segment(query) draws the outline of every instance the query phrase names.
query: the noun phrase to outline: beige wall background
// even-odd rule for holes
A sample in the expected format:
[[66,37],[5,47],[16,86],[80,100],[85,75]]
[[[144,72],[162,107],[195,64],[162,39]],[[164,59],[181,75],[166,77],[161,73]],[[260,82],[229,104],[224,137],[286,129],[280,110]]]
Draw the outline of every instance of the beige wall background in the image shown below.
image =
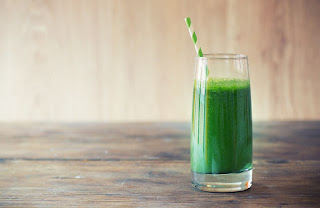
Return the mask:
[[253,120],[283,119],[288,120],[295,119],[304,120],[320,118],[320,1],[286,0],[280,1],[264,0],[193,0],[163,0],[159,1],[143,0],[108,0],[104,1],[78,0],[25,1],[15,0],[0,0],[0,121],[152,121],[156,120],[169,121],[189,120],[191,116],[192,84],[195,52],[184,21],[185,17],[190,16],[198,35],[198,39],[205,53],[223,52],[248,54],[250,64],[253,110]]

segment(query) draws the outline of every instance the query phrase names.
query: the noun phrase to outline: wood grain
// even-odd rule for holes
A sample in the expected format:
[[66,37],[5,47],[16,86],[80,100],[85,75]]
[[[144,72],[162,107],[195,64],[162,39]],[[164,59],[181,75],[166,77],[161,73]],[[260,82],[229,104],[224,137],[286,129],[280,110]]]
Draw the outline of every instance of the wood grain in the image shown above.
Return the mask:
[[315,183],[320,184],[319,175],[320,161],[292,161],[285,163],[271,163],[264,160],[256,160],[254,164],[255,168],[253,186],[250,190],[239,193],[209,193],[198,191],[191,186],[190,180],[191,176],[189,168],[189,162],[183,161],[169,161],[165,162],[157,161],[122,161],[118,162],[102,161],[76,161],[72,162],[60,161],[7,161],[0,174],[1,184],[0,206],[9,207],[55,207],[59,206],[68,207],[175,207],[211,207],[215,206],[224,207],[317,207],[319,203],[319,188]]
[[189,155],[189,125],[184,123],[138,123],[116,124],[90,123],[66,124],[21,124],[0,124],[0,207],[158,207],[308,207],[318,207],[320,200],[320,163],[319,159],[320,133],[320,122],[260,122],[254,124],[254,164],[253,187],[248,191],[236,193],[208,193],[199,191],[191,186],[191,181]]
[[[36,160],[39,158],[46,160],[71,160],[113,161],[124,160],[128,161],[135,160],[158,160],[162,161],[173,160],[180,160],[189,161],[189,142],[185,141],[190,138],[189,124],[181,123],[139,123],[115,124],[92,123],[74,124],[47,124],[43,123],[33,124],[0,124],[0,158],[12,160]],[[253,129],[254,147],[254,157],[260,159],[273,160],[277,157],[277,160],[314,160],[316,155],[320,155],[318,147],[320,126],[319,122],[275,122],[269,123],[261,122],[259,123],[254,123]]]
[[64,0],[31,1],[1,0],[0,8],[0,121],[107,121],[188,120],[191,116],[192,81],[195,53],[183,19],[189,15],[195,26],[201,45],[205,53],[220,52],[245,53],[249,56],[252,90],[253,120],[266,120],[273,119],[298,120],[320,119],[320,102],[318,89],[320,88],[320,35],[320,2],[315,0],[306,1],[298,0],[271,1],[265,0],[224,1],[166,0],[160,1],[138,0],[134,1],[122,0]]

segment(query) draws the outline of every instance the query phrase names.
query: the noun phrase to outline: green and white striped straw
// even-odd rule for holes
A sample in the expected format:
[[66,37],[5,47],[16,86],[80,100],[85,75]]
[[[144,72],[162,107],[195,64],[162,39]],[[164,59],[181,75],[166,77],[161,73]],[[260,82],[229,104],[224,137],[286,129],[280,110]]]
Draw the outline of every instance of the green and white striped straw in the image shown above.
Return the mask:
[[189,32],[190,35],[193,41],[195,47],[196,53],[197,53],[199,57],[203,57],[203,55],[202,51],[197,42],[197,37],[195,32],[191,24],[191,21],[189,17],[185,18],[185,21],[187,25]]

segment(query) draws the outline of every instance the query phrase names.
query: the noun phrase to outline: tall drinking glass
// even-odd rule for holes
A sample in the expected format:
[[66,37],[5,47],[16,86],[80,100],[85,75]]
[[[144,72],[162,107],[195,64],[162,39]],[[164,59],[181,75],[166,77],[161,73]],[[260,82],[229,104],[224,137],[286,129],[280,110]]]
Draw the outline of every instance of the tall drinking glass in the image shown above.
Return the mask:
[[233,192],[242,191],[250,188],[252,183],[252,130],[251,99],[248,60],[247,55],[237,54],[204,54],[204,57],[196,57],[193,96],[192,125],[191,130],[191,160],[192,182],[194,186],[203,191],[216,192]]

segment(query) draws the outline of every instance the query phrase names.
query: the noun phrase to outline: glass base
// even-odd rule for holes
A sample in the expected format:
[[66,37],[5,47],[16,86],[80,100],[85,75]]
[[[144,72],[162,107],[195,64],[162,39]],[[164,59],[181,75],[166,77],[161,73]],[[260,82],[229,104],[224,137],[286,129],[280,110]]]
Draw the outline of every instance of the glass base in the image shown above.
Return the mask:
[[235,192],[242,191],[246,190],[250,188],[252,184],[252,170],[250,170],[243,172],[239,173],[219,174],[203,174],[192,172],[192,185],[200,190],[210,192]]

